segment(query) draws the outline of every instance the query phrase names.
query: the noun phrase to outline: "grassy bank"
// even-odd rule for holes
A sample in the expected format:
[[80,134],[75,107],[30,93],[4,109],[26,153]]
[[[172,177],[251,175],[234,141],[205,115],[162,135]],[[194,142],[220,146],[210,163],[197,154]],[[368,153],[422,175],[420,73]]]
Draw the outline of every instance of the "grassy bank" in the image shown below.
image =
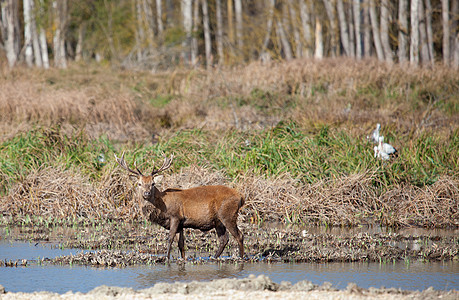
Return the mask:
[[[100,219],[106,218],[141,219],[137,202],[132,200],[133,190],[132,180],[117,167],[112,155],[126,151],[126,160],[146,170],[162,162],[162,153],[174,153],[176,158],[165,178],[164,187],[184,187],[220,183],[234,186],[246,195],[247,204],[242,213],[243,221],[259,223],[268,220],[305,224],[350,225],[375,222],[390,226],[416,225],[438,227],[459,226],[458,204],[459,194],[459,76],[456,71],[445,68],[405,70],[372,62],[357,63],[344,60],[326,60],[322,62],[304,61],[267,65],[251,65],[232,70],[196,71],[179,70],[165,74],[136,73],[75,66],[65,71],[3,70],[0,95],[0,211],[14,218],[71,219],[85,218]],[[380,121],[385,139],[398,149],[398,158],[384,162],[373,158],[373,145],[365,138]]]

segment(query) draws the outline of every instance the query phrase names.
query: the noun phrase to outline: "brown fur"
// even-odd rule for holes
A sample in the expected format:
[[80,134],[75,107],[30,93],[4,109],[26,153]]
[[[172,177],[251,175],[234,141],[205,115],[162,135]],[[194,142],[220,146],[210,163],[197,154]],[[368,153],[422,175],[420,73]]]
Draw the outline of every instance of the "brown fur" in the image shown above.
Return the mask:
[[236,190],[223,186],[203,186],[184,190],[178,189],[168,189],[161,192],[155,187],[154,176],[142,176],[141,174],[138,178],[139,197],[144,201],[151,203],[154,207],[144,207],[143,211],[150,220],[169,230],[169,240],[167,254],[168,260],[170,256],[170,250],[176,233],[179,233],[178,245],[182,258],[185,258],[183,229],[188,228],[199,229],[203,231],[207,231],[215,228],[219,241],[219,247],[214,257],[219,257],[223,251],[229,239],[227,229],[236,239],[239,246],[239,253],[240,257],[244,257],[243,236],[237,225],[238,210],[244,205],[244,199]]

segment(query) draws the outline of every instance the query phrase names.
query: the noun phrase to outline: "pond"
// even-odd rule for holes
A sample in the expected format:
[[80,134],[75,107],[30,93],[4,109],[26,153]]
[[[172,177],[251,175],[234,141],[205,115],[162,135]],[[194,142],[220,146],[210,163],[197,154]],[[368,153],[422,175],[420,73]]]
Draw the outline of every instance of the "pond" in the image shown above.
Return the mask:
[[407,290],[423,290],[431,286],[438,290],[459,289],[459,262],[452,261],[446,262],[433,262],[425,263],[417,261],[413,262],[377,263],[303,263],[299,264],[279,263],[211,263],[198,265],[189,263],[179,265],[173,262],[168,265],[161,264],[150,266],[132,266],[124,268],[101,268],[82,266],[60,266],[38,262],[44,258],[52,258],[57,256],[80,253],[80,249],[57,249],[52,243],[16,242],[1,240],[0,245],[0,260],[28,259],[30,263],[25,267],[1,267],[0,276],[0,284],[4,286],[7,291],[18,292],[48,291],[62,293],[69,291],[78,292],[87,292],[100,285],[131,287],[135,289],[148,288],[159,282],[192,281],[207,281],[223,278],[244,278],[252,274],[256,275],[265,274],[275,282],[289,281],[293,283],[304,280],[308,280],[319,285],[326,281],[331,282],[333,286],[339,289],[344,289],[350,281],[363,288],[374,287],[399,288]]

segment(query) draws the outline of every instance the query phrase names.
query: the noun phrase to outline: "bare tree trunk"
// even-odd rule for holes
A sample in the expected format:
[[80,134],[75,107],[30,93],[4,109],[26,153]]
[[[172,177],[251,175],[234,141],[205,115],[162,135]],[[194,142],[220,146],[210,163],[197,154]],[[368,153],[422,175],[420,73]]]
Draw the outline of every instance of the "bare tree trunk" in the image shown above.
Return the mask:
[[291,60],[293,57],[293,55],[291,47],[286,34],[281,20],[277,20],[277,24],[276,22],[277,28],[277,32],[278,36],[280,39],[284,51],[285,59],[287,60]]
[[424,8],[423,1],[419,1],[419,29],[421,52],[421,60],[422,64],[426,65],[430,62],[430,58],[427,40],[426,21],[425,13]]
[[370,57],[371,55],[371,29],[369,9],[369,0],[363,0],[364,2],[363,10],[364,12],[364,57]]
[[36,17],[35,16],[36,14],[34,0],[30,1],[31,15],[31,21],[32,39],[33,49],[35,64],[38,67],[43,67],[43,64],[41,51],[38,32],[37,29]]
[[331,39],[331,53],[332,57],[336,57],[338,55],[340,46],[339,44],[338,33],[338,26],[336,22],[337,19],[335,15],[335,10],[334,8],[335,0],[323,0],[323,1],[325,8],[330,23],[331,33],[330,31]]
[[201,0],[202,2],[203,22],[204,36],[205,46],[206,64],[207,68],[211,68],[213,61],[212,63],[211,42],[210,29],[209,20],[208,7],[207,0]]
[[181,2],[181,6],[183,22],[183,27],[186,34],[186,38],[185,39],[182,43],[183,50],[182,55],[183,60],[185,64],[190,64],[191,57],[190,56],[192,25],[193,25],[192,18],[192,0],[182,0]]
[[315,51],[314,55],[315,59],[322,59],[324,55],[324,46],[323,37],[322,24],[321,24],[318,16],[315,16]]
[[267,27],[265,36],[260,53],[260,57],[264,57],[266,53],[265,53],[269,43],[271,36],[273,24],[274,12],[275,4],[275,0],[269,0],[268,12],[267,21]]
[[298,17],[296,12],[297,10],[293,2],[295,0],[289,0],[288,3],[290,15],[290,19],[293,25],[292,27],[295,44],[296,45],[295,52],[295,57],[300,58],[303,56],[303,48],[299,30],[297,24]]
[[237,42],[239,50],[242,54],[243,52],[243,37],[242,30],[243,32],[242,8],[242,4],[241,0],[234,0],[235,6],[236,26],[236,34]]
[[309,6],[308,8],[308,3],[312,5],[311,1],[299,0],[300,10],[300,15],[303,33],[303,37],[305,41],[305,48],[303,55],[305,57],[311,57],[313,52],[313,47],[314,43],[312,39],[311,27],[310,8]]
[[411,36],[410,43],[410,61],[411,65],[413,65],[417,66],[419,63],[419,14],[418,16],[419,10],[419,1],[421,0],[412,0],[411,3],[411,27],[410,38]]
[[155,22],[153,15],[152,4],[152,0],[143,0],[142,3],[145,16],[145,25],[147,32],[147,36],[146,36],[150,50],[153,49],[154,45],[155,31],[156,27]]
[[217,29],[216,36],[216,42],[218,58],[218,64],[223,64],[224,60],[223,43],[223,26],[222,15],[221,0],[216,0],[216,25]]
[[456,69],[459,68],[459,16],[459,2],[457,1],[453,1],[452,4],[452,15],[455,16],[455,17],[452,24],[452,32],[451,32],[453,39],[453,65]]
[[[47,69],[49,68],[48,46],[47,43],[46,38],[46,34],[42,24],[41,23],[38,29],[39,41],[40,46],[43,65],[44,68]],[[39,0],[39,9],[37,10],[41,17],[44,15],[44,5],[43,0]]]
[[382,0],[381,3],[381,40],[384,52],[384,56],[386,61],[390,63],[393,63],[393,55],[389,39],[389,10],[388,6],[389,4],[388,0]]
[[6,29],[5,47],[6,54],[9,66],[12,67],[15,65],[19,57],[19,50],[20,38],[18,24],[18,5],[17,0],[8,0],[1,3],[2,7],[2,12],[4,8],[4,20]]
[[198,63],[199,63],[198,52],[198,34],[200,23],[200,19],[199,8],[200,0],[195,0],[193,4],[193,26],[191,40],[191,65],[195,67],[197,67]]
[[143,44],[145,40],[145,36],[144,32],[142,18],[143,20],[142,14],[142,10],[140,0],[135,0],[135,6],[136,26],[136,42],[137,58],[137,62],[141,62],[143,58],[142,48],[143,50]]
[[234,17],[233,8],[233,1],[231,0],[227,0],[227,14],[228,32],[228,38],[230,43],[233,44],[234,42],[234,26],[233,21]]
[[450,38],[449,17],[449,1],[447,0],[443,0],[441,1],[442,5],[442,16],[443,38],[442,48],[443,56],[443,61],[445,65],[448,65],[450,60]]
[[65,36],[67,24],[67,18],[68,6],[67,0],[53,0],[54,16],[54,22],[55,30],[53,39],[54,59],[54,63],[56,67],[61,68],[67,68],[67,62],[65,46]]
[[408,7],[408,0],[399,0],[399,7],[398,18],[399,23],[398,44],[398,54],[399,62],[402,63],[406,62],[408,59],[407,55],[408,43],[408,39],[407,39],[409,31],[408,24],[408,13],[407,15]]
[[344,50],[346,56],[351,56],[350,45],[348,28],[344,8],[343,0],[337,0],[337,7],[339,22],[340,28],[341,42],[343,46]]
[[28,67],[32,67],[33,65],[33,55],[32,34],[31,13],[31,5],[30,0],[23,0],[23,4],[24,24],[24,40],[25,56],[25,60]]
[[354,23],[353,8],[351,4],[348,4],[347,7],[347,17],[348,15],[347,21],[349,25],[349,45],[351,56],[354,57],[356,56],[355,34]]
[[164,27],[162,17],[163,14],[162,9],[162,1],[160,0],[156,0],[156,12],[157,14],[156,19],[157,17],[158,34],[161,36],[164,30]]
[[354,24],[355,33],[356,51],[356,57],[357,59],[361,59],[362,55],[362,50],[361,29],[361,23],[360,4],[360,0],[353,0],[353,4]]
[[78,35],[76,48],[75,52],[76,52],[75,56],[75,60],[76,62],[81,61],[82,57],[83,49],[83,42],[86,30],[87,24],[86,22],[82,22],[79,27],[78,30]]
[[374,0],[369,0],[370,2],[369,10],[370,14],[374,44],[376,49],[377,56],[380,61],[384,61],[384,54],[381,41],[379,28],[378,19],[376,13],[376,9],[375,5]]
[[427,0],[425,1],[426,5],[426,21],[427,39],[429,54],[431,60],[431,64],[433,65],[435,61],[435,55],[433,45],[433,40],[432,19],[432,9],[431,0]]

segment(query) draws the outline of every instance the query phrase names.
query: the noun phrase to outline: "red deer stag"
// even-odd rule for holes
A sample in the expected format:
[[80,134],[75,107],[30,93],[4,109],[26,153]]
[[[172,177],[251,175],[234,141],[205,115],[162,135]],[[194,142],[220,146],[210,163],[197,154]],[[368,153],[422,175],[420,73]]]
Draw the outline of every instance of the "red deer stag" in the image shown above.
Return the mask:
[[244,199],[236,190],[223,186],[204,186],[187,189],[168,189],[161,192],[155,186],[156,175],[170,167],[173,159],[173,155],[169,158],[166,157],[163,164],[159,169],[155,170],[150,175],[144,176],[134,163],[135,170],[131,169],[124,160],[124,152],[120,158],[115,156],[116,160],[121,167],[138,178],[138,195],[141,201],[146,201],[152,204],[156,208],[147,216],[152,221],[169,230],[167,257],[169,260],[171,247],[176,233],[179,233],[178,245],[182,258],[185,259],[184,242],[184,228],[192,228],[207,231],[215,228],[219,242],[219,247],[215,254],[215,258],[219,257],[230,239],[227,230],[235,237],[239,246],[239,254],[241,258],[244,256],[243,239],[243,235],[237,226],[238,211],[244,203]]

